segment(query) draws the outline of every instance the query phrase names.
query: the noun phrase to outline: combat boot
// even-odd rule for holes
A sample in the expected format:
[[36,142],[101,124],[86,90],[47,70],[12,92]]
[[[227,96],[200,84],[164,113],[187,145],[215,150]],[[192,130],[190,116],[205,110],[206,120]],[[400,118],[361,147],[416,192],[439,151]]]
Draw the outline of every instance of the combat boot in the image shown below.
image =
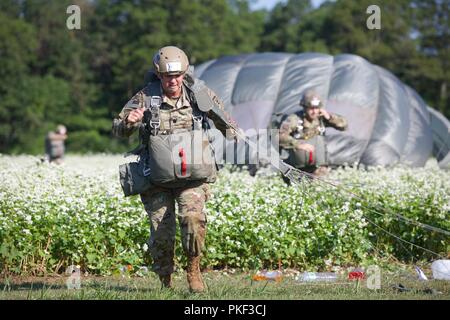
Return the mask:
[[199,293],[205,291],[204,286],[200,270],[200,256],[195,256],[197,257],[188,257],[187,276],[190,291],[193,293]]
[[160,280],[163,288],[173,288],[172,281],[171,273],[167,275],[159,275]]

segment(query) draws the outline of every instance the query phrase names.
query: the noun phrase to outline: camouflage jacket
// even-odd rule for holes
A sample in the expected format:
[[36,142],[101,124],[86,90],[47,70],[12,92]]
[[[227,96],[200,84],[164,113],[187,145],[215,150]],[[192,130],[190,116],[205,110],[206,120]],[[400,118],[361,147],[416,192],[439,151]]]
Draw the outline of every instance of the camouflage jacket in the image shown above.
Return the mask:
[[[159,132],[164,133],[165,131],[169,132],[173,130],[185,128],[192,128],[193,124],[193,110],[189,95],[184,84],[183,91],[179,99],[172,99],[162,94],[162,103],[160,109],[160,125]],[[114,135],[120,137],[129,137],[136,129],[140,127],[141,122],[130,124],[126,122],[127,117],[131,110],[138,108],[144,107],[144,97],[148,95],[149,85],[134,95],[125,105],[117,118],[113,122],[112,130]],[[224,136],[234,137],[235,133],[227,128],[212,111],[208,111],[207,117],[212,120],[217,129],[221,131]],[[223,104],[214,92],[208,88],[208,94],[219,107],[224,110]],[[235,123],[227,113],[228,120],[235,125]]]
[[299,140],[307,140],[317,135],[323,135],[325,132],[325,127],[332,127],[343,132],[347,127],[347,122],[345,118],[336,114],[329,113],[331,117],[328,121],[323,117],[309,121],[303,112],[298,113],[289,115],[282,123],[280,127],[279,138],[279,143],[282,148],[289,149],[293,149],[299,142]]

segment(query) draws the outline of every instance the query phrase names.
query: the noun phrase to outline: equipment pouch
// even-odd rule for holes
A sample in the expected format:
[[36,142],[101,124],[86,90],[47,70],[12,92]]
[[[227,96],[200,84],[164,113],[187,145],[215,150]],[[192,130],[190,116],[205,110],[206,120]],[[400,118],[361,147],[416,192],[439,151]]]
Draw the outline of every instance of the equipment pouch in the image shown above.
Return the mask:
[[120,165],[119,168],[120,183],[125,196],[125,197],[142,193],[153,187],[153,186],[150,180],[150,176],[146,176],[144,173],[144,161],[140,161],[138,162],[132,162]]
[[307,152],[303,150],[293,149],[289,150],[289,154],[288,163],[292,165],[297,168],[301,168],[313,166],[320,166],[328,164],[328,154],[326,146],[325,137],[323,136],[316,136],[307,140],[302,140],[302,142],[313,145],[316,151],[312,152]]

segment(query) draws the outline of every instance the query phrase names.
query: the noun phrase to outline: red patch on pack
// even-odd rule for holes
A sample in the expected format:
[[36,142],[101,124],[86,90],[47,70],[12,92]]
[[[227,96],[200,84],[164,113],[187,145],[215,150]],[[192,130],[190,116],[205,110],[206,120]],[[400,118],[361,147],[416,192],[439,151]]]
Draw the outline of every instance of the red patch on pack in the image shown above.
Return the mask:
[[180,156],[182,161],[181,164],[181,175],[184,176],[186,175],[187,167],[186,159],[186,155],[184,150],[185,149],[181,148],[179,150],[179,156]]

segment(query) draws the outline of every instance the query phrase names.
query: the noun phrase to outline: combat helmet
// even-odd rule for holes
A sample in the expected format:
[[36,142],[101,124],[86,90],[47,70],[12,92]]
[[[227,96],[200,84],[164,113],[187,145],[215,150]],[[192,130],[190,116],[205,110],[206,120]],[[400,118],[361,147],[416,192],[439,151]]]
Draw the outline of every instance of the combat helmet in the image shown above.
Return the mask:
[[323,104],[322,100],[319,95],[315,92],[311,90],[308,90],[303,96],[301,100],[300,101],[300,107],[301,105],[304,109],[314,107],[318,108],[322,108]]
[[155,73],[159,75],[164,74],[173,75],[184,74],[188,70],[189,66],[189,61],[187,56],[184,51],[174,46],[167,46],[159,49],[156,53],[153,58],[153,64]]
[[67,128],[64,125],[60,124],[56,127],[56,132],[60,134],[65,134],[67,132]]

